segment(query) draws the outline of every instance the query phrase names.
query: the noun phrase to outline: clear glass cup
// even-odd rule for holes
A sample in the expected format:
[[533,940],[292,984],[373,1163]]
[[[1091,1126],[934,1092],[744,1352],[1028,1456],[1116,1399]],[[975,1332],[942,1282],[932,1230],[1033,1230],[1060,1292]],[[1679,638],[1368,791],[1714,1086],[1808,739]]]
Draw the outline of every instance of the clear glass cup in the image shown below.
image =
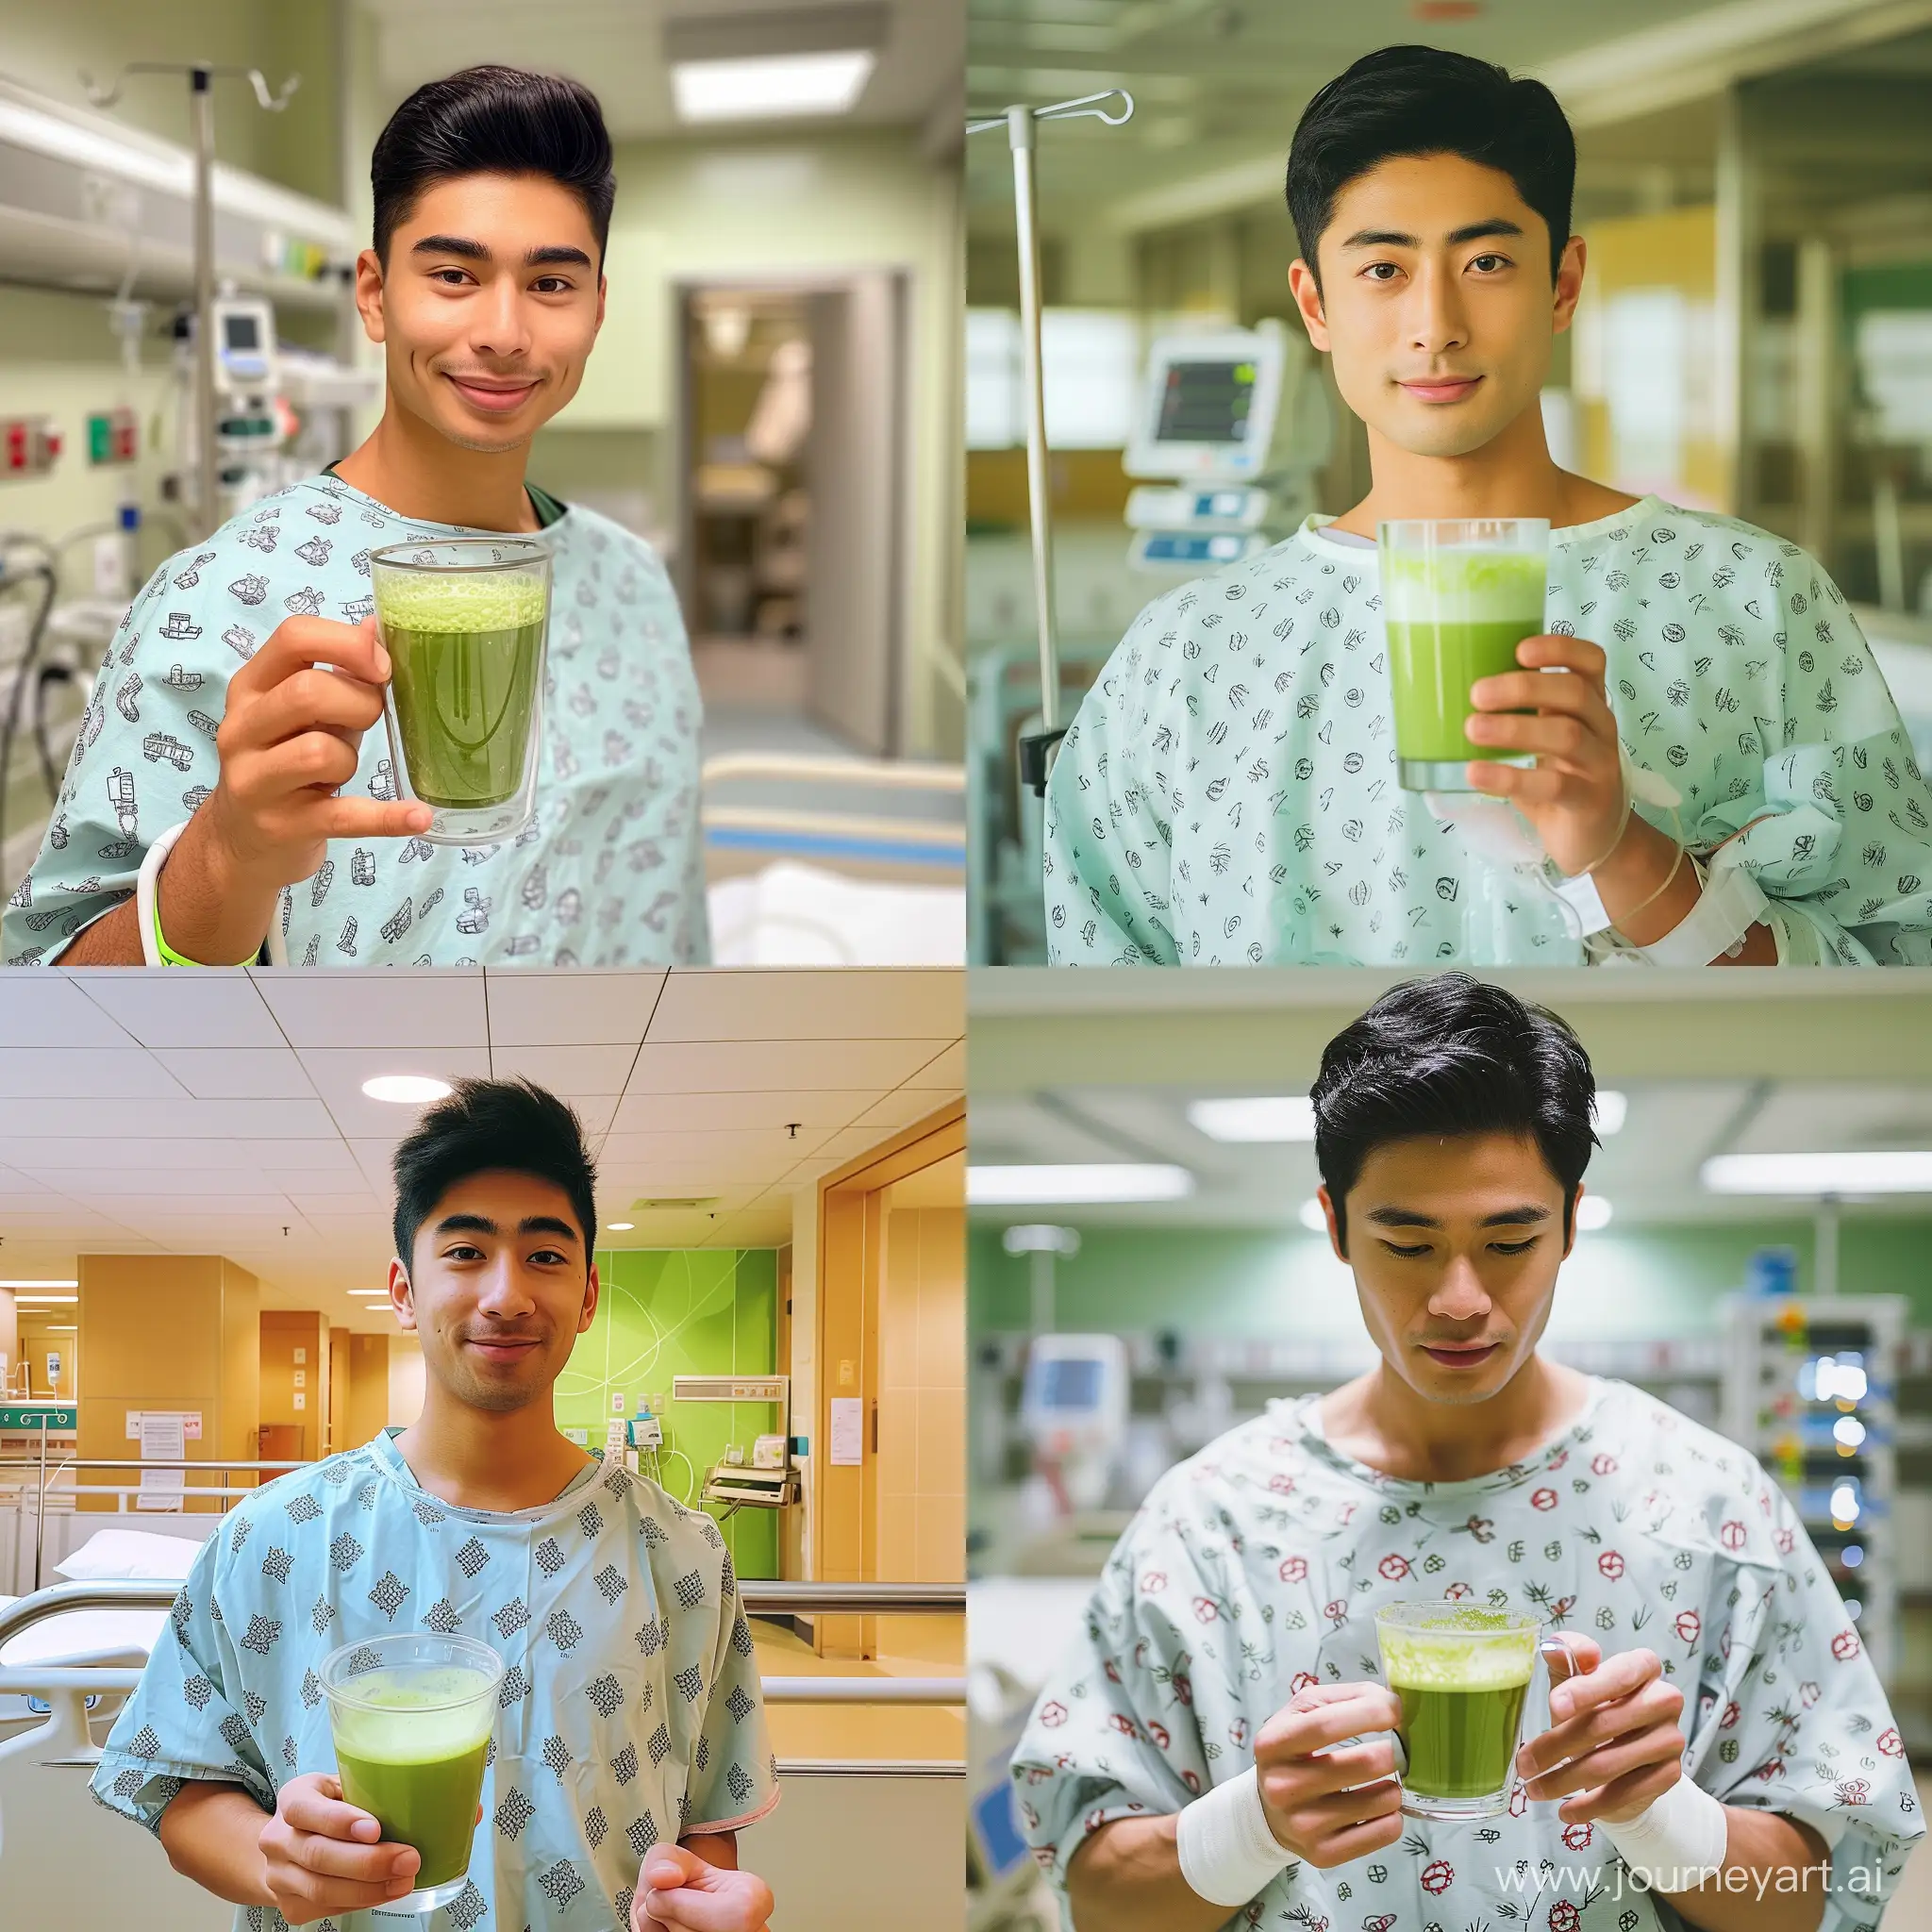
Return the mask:
[[1386,630],[1400,785],[1414,791],[1469,791],[1466,765],[1473,758],[1524,762],[1519,755],[1476,746],[1465,737],[1472,686],[1484,677],[1517,670],[1517,644],[1543,631],[1549,525],[1541,519],[1389,520],[1378,525],[1380,591]]
[[514,838],[532,819],[541,744],[545,651],[551,591],[551,552],[541,541],[505,537],[474,537],[387,546],[370,556],[374,602],[380,634],[393,667],[384,706],[396,796],[432,807],[431,842],[476,845]]
[[1385,1684],[1401,1699],[1402,1811],[1422,1819],[1463,1821],[1497,1816],[1507,1810],[1524,1708],[1537,1660],[1541,1620],[1532,1615],[1437,1601],[1393,1603],[1376,1610],[1375,1620]]
[[381,1908],[395,1913],[425,1913],[455,1900],[464,1890],[504,1663],[491,1648],[472,1639],[427,1633],[394,1633],[342,1646],[325,1658],[320,1674],[327,1699],[340,1779],[346,1801],[378,1819],[384,1840],[410,1845],[422,1856],[415,1890]]

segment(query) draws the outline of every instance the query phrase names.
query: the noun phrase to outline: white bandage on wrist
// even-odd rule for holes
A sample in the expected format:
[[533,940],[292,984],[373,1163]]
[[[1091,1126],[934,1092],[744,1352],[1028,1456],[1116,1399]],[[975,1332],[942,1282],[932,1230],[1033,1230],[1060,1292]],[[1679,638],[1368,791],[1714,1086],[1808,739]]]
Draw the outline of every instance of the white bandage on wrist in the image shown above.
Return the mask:
[[137,876],[136,899],[137,921],[144,965],[159,968],[163,963],[156,945],[156,898],[160,870],[186,827],[184,821],[158,834],[148,848]]
[[1177,1846],[1182,1877],[1191,1890],[1208,1902],[1230,1907],[1246,1905],[1266,1889],[1295,1857],[1278,1842],[1269,1825],[1259,1790],[1257,1772],[1252,1767],[1239,1776],[1214,1788],[1183,1808],[1177,1818]]
[[1678,925],[1653,943],[1637,948],[1641,957],[1657,966],[1707,966],[1740,943],[1763,916],[1769,902],[1754,877],[1740,866],[1711,865],[1708,870],[1698,868],[1702,891],[1698,901]]
[[1684,1775],[1633,1821],[1618,1824],[1602,1821],[1605,1831],[1630,1872],[1655,1890],[1672,1893],[1694,1888],[1723,1869],[1727,1850],[1727,1821],[1724,1805]]

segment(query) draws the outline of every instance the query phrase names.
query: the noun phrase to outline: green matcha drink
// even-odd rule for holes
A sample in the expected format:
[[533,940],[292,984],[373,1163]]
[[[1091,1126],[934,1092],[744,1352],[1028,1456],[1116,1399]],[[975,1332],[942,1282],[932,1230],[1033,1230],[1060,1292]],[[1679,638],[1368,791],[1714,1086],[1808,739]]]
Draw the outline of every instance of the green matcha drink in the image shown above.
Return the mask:
[[1473,744],[1464,733],[1473,686],[1482,678],[1517,670],[1516,645],[1543,630],[1548,524],[1534,520],[1388,522],[1379,526],[1381,593],[1387,639],[1400,784],[1408,790],[1468,791],[1465,766],[1470,759],[1515,757]]
[[1407,1762],[1402,1776],[1405,1813],[1426,1818],[1463,1819],[1495,1816],[1506,1808],[1523,1707],[1535,1666],[1540,1622],[1534,1618],[1443,1604],[1397,1604],[1376,1613],[1385,1680],[1400,1698],[1404,1717],[1398,1735]]
[[486,1645],[414,1632],[345,1646],[330,1656],[322,1669],[344,1800],[377,1818],[384,1840],[411,1845],[422,1857],[414,1892],[388,1909],[426,1911],[461,1892],[468,1867],[503,1666]]
[[392,670],[387,706],[398,793],[437,808],[429,838],[445,842],[508,837],[527,822],[533,802],[549,588],[548,554],[541,545],[508,540],[463,540],[444,543],[393,546],[372,557],[375,610]]

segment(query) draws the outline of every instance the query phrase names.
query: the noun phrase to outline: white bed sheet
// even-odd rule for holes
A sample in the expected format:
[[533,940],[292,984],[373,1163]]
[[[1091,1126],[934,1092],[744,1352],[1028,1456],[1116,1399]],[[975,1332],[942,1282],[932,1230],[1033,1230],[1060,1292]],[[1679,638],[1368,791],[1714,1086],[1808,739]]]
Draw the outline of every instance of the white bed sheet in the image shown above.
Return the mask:
[[852,878],[815,867],[782,861],[755,874],[725,878],[711,885],[708,892],[713,963],[722,966],[963,966],[967,953],[964,888]]
[[[97,1665],[143,1666],[168,1617],[166,1610],[79,1610],[46,1619],[0,1646],[0,1667],[48,1667]],[[0,1611],[20,1600],[0,1595]]]

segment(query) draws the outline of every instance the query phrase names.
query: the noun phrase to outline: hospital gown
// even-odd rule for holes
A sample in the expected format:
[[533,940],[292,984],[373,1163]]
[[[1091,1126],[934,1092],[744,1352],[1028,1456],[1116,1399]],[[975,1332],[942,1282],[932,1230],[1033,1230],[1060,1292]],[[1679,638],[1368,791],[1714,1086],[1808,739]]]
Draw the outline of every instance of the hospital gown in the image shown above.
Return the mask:
[[[317,872],[282,893],[278,920],[294,965],[637,964],[703,962],[708,952],[699,822],[699,699],[677,604],[661,564],[644,541],[595,513],[573,505],[541,532],[555,561],[536,819],[515,841],[470,848],[401,838],[331,841]],[[51,963],[75,933],[132,894],[143,855],[158,835],[190,816],[220,776],[215,740],[230,675],[291,614],[358,623],[373,609],[369,552],[386,545],[463,533],[399,515],[328,473],[296,483],[243,511],[205,542],[164,562],[137,597],[103,661],[40,854],[3,914],[8,964]],[[390,799],[396,791],[386,729],[380,721],[366,733],[348,795]]]
[[[1617,940],[1584,941],[1584,924],[1548,890],[1557,874],[1490,857],[1398,784],[1375,551],[1320,535],[1316,520],[1257,558],[1168,591],[1141,612],[1082,705],[1053,769],[1045,815],[1045,904],[1050,958],[1057,964],[1579,964],[1629,955]],[[1546,627],[1597,642],[1608,656],[1608,696],[1628,758],[1678,793],[1677,828],[1692,850],[1708,850],[1743,830],[1737,856],[1767,895],[1781,958],[1790,964],[1932,963],[1932,801],[1883,678],[1840,592],[1798,546],[1739,521],[1645,499],[1614,516],[1551,533]],[[1642,816],[1670,832],[1670,810],[1640,802]]]
[[[1684,1696],[1685,1774],[1724,1803],[1781,1812],[1813,1824],[1835,1848],[1832,1901],[1820,1932],[1873,1926],[1923,1825],[1898,1731],[1853,1623],[1789,1503],[1749,1454],[1625,1384],[1595,1381],[1580,1420],[1529,1462],[1467,1481],[1431,1484],[1393,1479],[1343,1457],[1319,1433],[1316,1397],[1278,1403],[1161,1478],[1113,1553],[1088,1609],[1084,1635],[1047,1683],[1012,1762],[1018,1801],[1035,1854],[1058,1876],[1086,1836],[1113,1819],[1174,1813],[1198,1793],[1244,1773],[1261,1724],[1305,1686],[1380,1679],[1374,1612],[1389,1601],[1436,1597],[1528,1612],[1595,1639],[1605,1653],[1651,1648]],[[1529,1804],[1516,1780],[1506,1815],[1477,1825],[1406,1820],[1399,1842],[1325,1872],[1297,1862],[1233,1919],[1243,1925],[1401,1932],[1512,1924],[1538,1932],[1656,1932],[1676,1922],[1630,1888],[1600,1826],[1563,1824],[1555,1803]],[[1546,1695],[1533,1686],[1524,1733],[1547,1724]]]
[[[708,1516],[684,1508],[649,1481],[593,1461],[552,1504],[507,1515],[458,1508],[422,1491],[389,1436],[275,1481],[233,1509],[194,1566],[135,1693],[117,1720],[92,1787],[99,1801],[153,1829],[186,1779],[234,1782],[270,1811],[283,1783],[337,1766],[318,1668],[339,1644],[412,1628],[480,1638],[507,1665],[467,1889],[451,1905],[414,1922],[425,1932],[625,1927],[641,1861],[653,1845],[694,1833],[736,1831],[763,1816],[778,1800],[753,1645],[722,1536]],[[271,1907],[241,1907],[237,1932],[283,1932],[283,1917]]]

